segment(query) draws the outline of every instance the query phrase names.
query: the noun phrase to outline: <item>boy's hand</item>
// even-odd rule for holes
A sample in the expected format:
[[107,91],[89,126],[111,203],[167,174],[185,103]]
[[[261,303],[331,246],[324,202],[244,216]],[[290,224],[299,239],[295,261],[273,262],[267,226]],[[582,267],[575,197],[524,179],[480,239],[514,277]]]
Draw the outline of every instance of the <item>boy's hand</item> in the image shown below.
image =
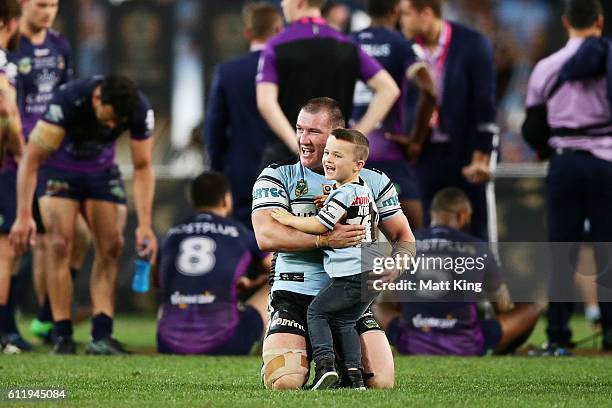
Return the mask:
[[317,196],[314,198],[314,202],[318,210],[319,209],[323,208],[325,202],[328,196],[329,195],[324,194],[324,195]]
[[271,213],[272,218],[279,222],[280,223],[289,226],[290,224],[290,220],[294,216],[284,209],[273,209]]

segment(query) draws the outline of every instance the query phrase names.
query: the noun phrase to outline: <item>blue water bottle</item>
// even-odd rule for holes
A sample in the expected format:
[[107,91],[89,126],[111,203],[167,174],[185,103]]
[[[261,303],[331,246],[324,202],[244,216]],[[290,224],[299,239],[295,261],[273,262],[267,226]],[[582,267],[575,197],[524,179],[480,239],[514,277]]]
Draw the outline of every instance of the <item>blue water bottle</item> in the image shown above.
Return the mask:
[[[148,292],[149,288],[149,280],[150,271],[151,267],[149,258],[140,251],[138,251],[135,263],[135,270],[132,282],[132,291],[139,293],[144,293]],[[145,245],[146,248],[146,242]]]

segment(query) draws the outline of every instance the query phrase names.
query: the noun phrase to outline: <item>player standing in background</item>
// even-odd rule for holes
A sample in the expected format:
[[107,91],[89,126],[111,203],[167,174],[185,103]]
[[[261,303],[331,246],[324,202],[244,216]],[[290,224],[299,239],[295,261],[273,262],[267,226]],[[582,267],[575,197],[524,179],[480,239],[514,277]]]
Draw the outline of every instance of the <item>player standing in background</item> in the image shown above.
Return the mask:
[[16,66],[9,61],[8,50],[16,45],[20,8],[16,0],[0,0],[0,192],[1,196],[0,203],[0,350],[6,353],[17,353],[31,350],[30,345],[21,338],[14,324],[14,315],[10,312],[9,301],[9,295],[12,277],[16,271],[18,258],[8,239],[10,225],[15,216],[15,202],[9,198],[14,195],[15,185],[15,178],[4,169],[5,154],[11,154],[18,162],[21,158],[23,146],[21,123],[16,101],[15,83],[17,72]]
[[[379,169],[387,174],[396,187],[402,209],[413,229],[421,228],[423,215],[418,188],[418,181],[413,166],[406,161],[417,159],[420,153],[418,149],[427,137],[428,126],[436,101],[433,81],[425,64],[418,61],[408,41],[399,33],[395,31],[400,15],[399,0],[368,0],[368,13],[372,19],[371,26],[352,35],[365,53],[376,59],[391,76],[402,91],[402,95],[394,104],[386,117],[368,136],[370,147],[370,157],[365,167]],[[407,79],[415,83],[420,90],[420,102],[416,109],[413,131],[409,137],[401,136],[405,127],[405,111],[404,104],[405,94],[408,90]],[[351,124],[357,123],[365,114],[374,96],[372,90],[359,80],[356,84]],[[395,142],[396,138],[401,138],[402,144]]]
[[46,112],[36,125],[28,142],[18,173],[18,205],[17,218],[11,230],[11,240],[20,254],[33,242],[36,230],[30,204],[36,188],[39,168],[43,190],[39,203],[44,224],[47,232],[49,273],[47,280],[57,338],[54,350],[56,354],[72,354],[76,352],[71,321],[72,286],[69,265],[77,215],[82,210],[94,237],[95,255],[90,284],[93,311],[92,322],[92,341],[85,350],[91,354],[126,354],[125,350],[112,336],[115,291],[119,257],[123,246],[123,231],[127,214],[125,189],[115,159],[115,142],[125,131],[130,133],[132,160],[134,166],[133,187],[138,225],[135,232],[136,249],[153,258],[157,249],[157,242],[151,226],[151,214],[155,185],[152,158],[154,115],[148,101],[131,80],[121,75],[95,76],[66,84],[55,91]]
[[[72,62],[70,45],[62,35],[52,29],[58,10],[59,0],[20,0],[22,11],[19,27],[20,40],[18,49],[11,56],[18,68],[17,86],[18,90],[18,103],[23,126],[23,133],[27,141],[29,134],[45,111],[55,89],[72,79]],[[40,235],[37,244],[33,249],[33,274],[34,286],[40,307],[37,317],[32,322],[32,333],[48,341],[53,322],[45,281],[46,272],[45,263],[45,244],[44,235]],[[84,261],[85,253],[90,240],[84,220],[79,216],[76,232],[77,236],[71,262],[71,271],[74,276]],[[37,199],[34,203],[34,212],[38,234],[45,234],[40,216]],[[16,180],[16,166],[12,167]]]
[[285,19],[289,25],[279,34],[270,39],[261,56],[257,78],[257,104],[260,112],[277,137],[268,141],[263,160],[264,166],[294,158],[300,146],[295,136],[295,125],[300,108],[310,99],[320,97],[329,97],[338,101],[345,117],[349,117],[351,113],[355,83],[359,78],[375,91],[375,95],[366,112],[354,128],[367,135],[383,120],[399,95],[399,89],[389,74],[373,59],[367,55],[348,38],[327,24],[321,16],[321,10],[324,0],[283,0],[281,4]]
[[[425,225],[429,224],[429,207],[434,194],[442,188],[451,186],[459,188],[468,194],[474,211],[470,233],[487,241],[488,227],[485,184],[490,178],[489,160],[493,145],[493,137],[498,131],[495,121],[495,76],[491,44],[483,35],[469,28],[444,19],[442,15],[442,0],[401,0],[401,24],[404,35],[414,40],[420,58],[428,64],[436,85],[437,109],[432,117],[430,137],[421,147],[422,151],[416,164],[420,192],[424,211]],[[406,104],[408,112],[415,112],[415,103],[410,97]]]
[[251,45],[249,53],[219,65],[215,70],[209,95],[205,123],[205,143],[211,162],[211,169],[223,173],[228,179],[231,185],[234,204],[234,218],[252,230],[251,217],[252,187],[261,169],[260,164],[265,146],[269,138],[274,136],[257,108],[255,79],[260,55],[268,39],[280,31],[282,27],[282,19],[277,8],[266,2],[249,3],[242,12],[245,28],[245,36]]

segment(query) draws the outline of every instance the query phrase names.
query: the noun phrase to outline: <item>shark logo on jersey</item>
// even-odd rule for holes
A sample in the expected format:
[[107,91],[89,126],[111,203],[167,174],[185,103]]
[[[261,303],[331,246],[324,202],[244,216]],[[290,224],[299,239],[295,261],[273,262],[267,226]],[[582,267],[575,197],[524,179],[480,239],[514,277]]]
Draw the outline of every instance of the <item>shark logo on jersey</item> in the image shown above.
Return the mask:
[[301,179],[297,182],[295,192],[296,197],[300,197],[308,193],[308,187],[307,182],[303,179]]
[[329,195],[331,192],[333,188],[333,184],[322,184],[322,187],[323,195]]

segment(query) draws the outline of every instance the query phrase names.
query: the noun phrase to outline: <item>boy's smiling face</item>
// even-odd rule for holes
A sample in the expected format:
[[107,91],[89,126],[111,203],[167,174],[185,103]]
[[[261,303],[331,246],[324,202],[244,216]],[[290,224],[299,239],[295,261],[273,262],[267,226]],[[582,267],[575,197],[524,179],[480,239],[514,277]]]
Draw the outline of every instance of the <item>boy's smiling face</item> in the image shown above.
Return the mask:
[[355,145],[347,141],[338,139],[331,134],[327,140],[322,161],[326,178],[331,180],[335,180],[342,184],[351,178],[363,168],[364,160],[355,160]]

